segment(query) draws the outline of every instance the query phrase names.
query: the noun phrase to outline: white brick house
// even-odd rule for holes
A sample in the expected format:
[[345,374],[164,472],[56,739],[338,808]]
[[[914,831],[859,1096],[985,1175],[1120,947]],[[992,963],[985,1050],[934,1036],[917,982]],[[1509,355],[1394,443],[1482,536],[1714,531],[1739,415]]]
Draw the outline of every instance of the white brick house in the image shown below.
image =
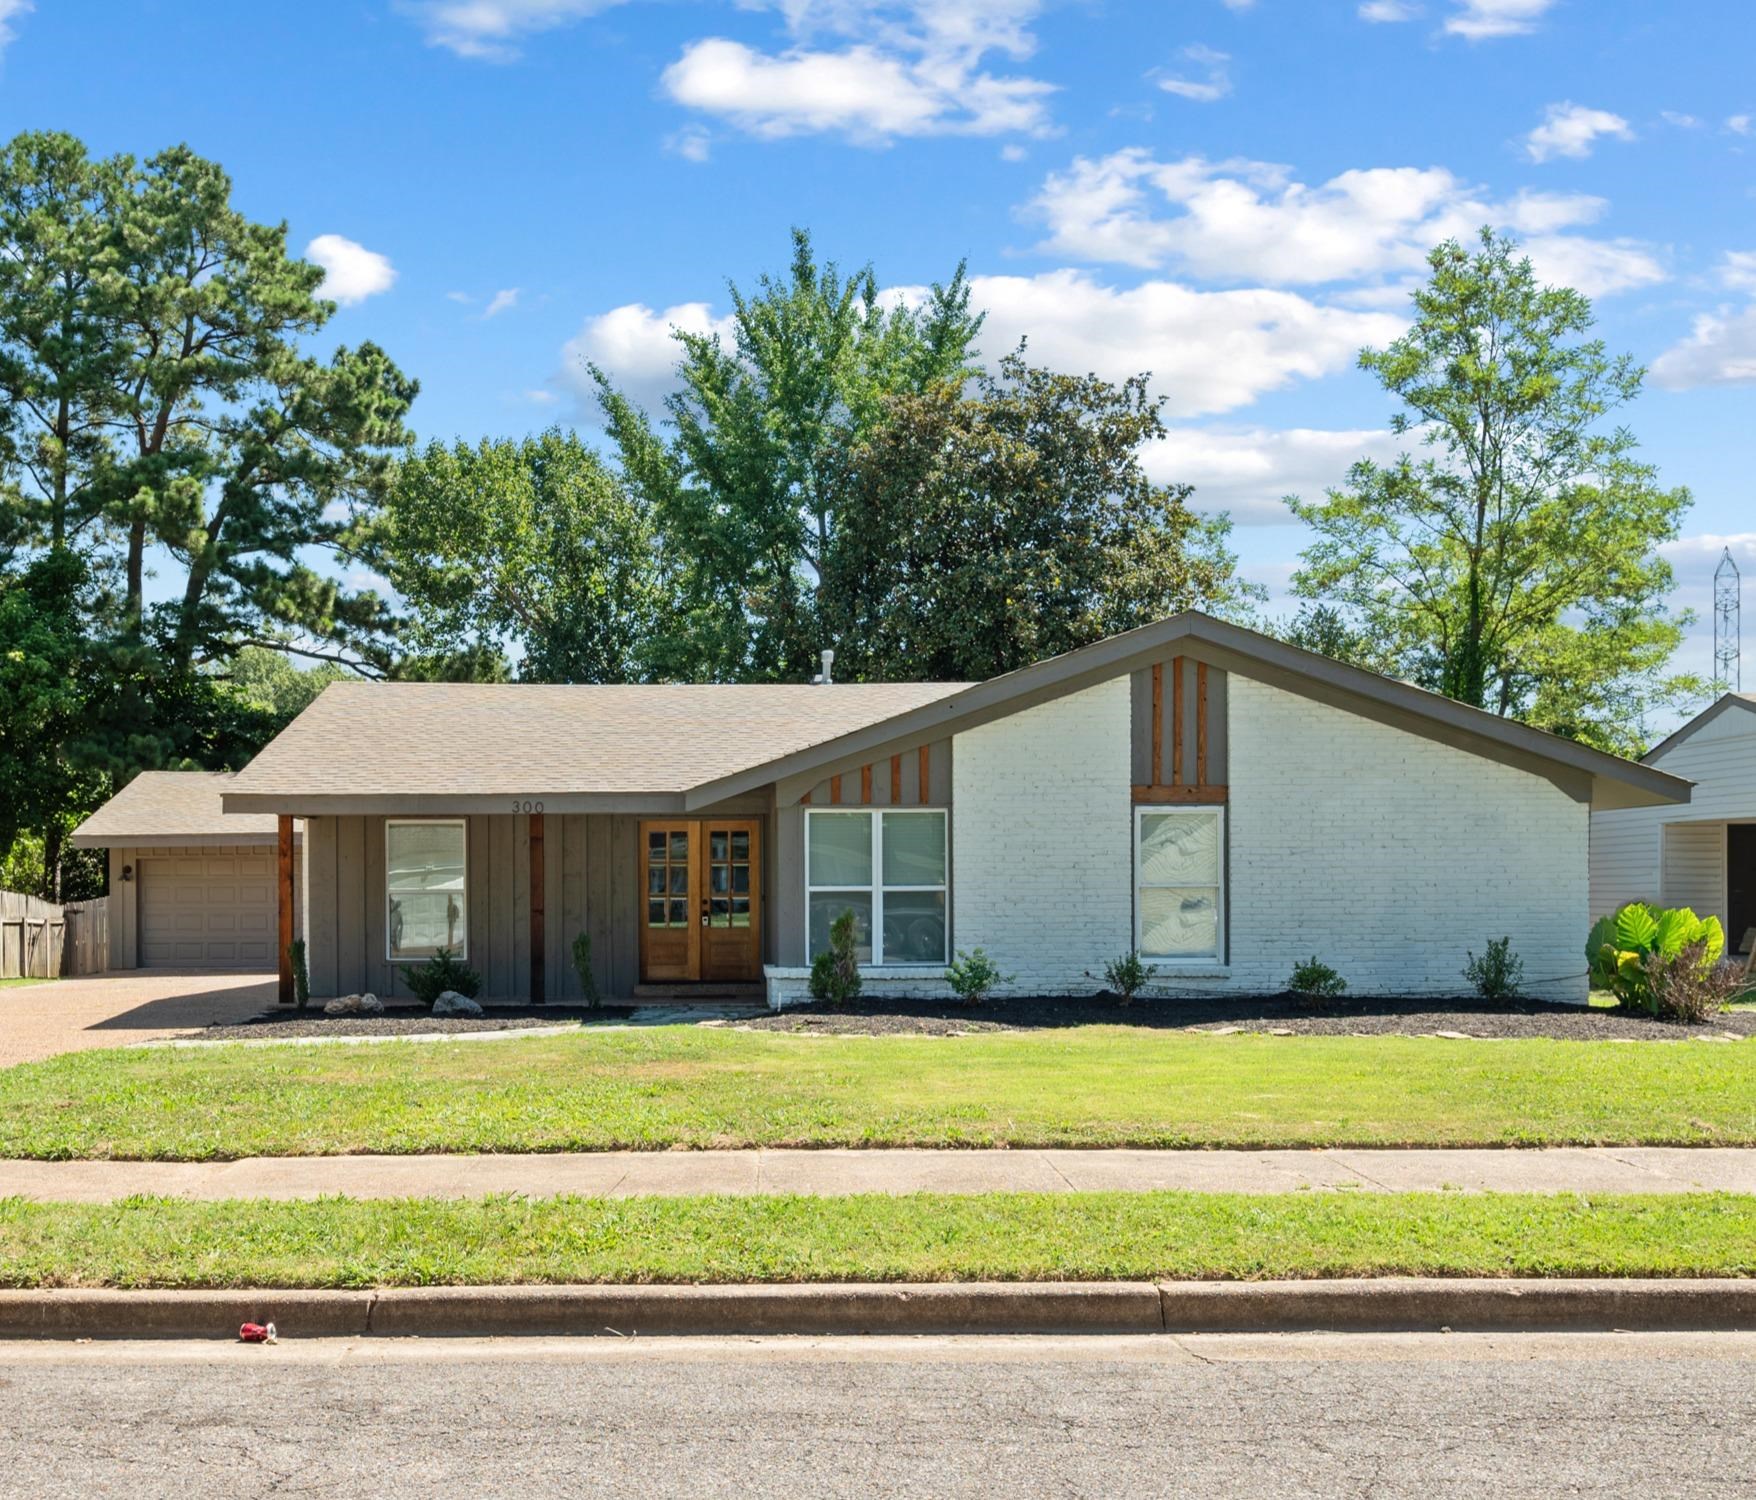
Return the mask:
[[[330,687],[223,790],[224,814],[279,818],[282,933],[298,913],[314,994],[399,991],[404,967],[446,947],[481,972],[487,998],[571,999],[580,993],[574,944],[589,937],[593,978],[603,996],[762,994],[775,1006],[800,998],[833,922],[850,911],[868,992],[944,993],[946,964],[957,951],[984,948],[1021,994],[1092,995],[1108,961],[1138,951],[1161,994],[1279,992],[1297,960],[1314,955],[1343,973],[1355,994],[1459,995],[1467,953],[1510,936],[1532,993],[1583,1001],[1591,818],[1676,817],[1691,784],[1664,769],[1622,760],[1192,612],[981,683],[581,686],[342,683]],[[299,858],[292,856],[293,819],[305,824]]]

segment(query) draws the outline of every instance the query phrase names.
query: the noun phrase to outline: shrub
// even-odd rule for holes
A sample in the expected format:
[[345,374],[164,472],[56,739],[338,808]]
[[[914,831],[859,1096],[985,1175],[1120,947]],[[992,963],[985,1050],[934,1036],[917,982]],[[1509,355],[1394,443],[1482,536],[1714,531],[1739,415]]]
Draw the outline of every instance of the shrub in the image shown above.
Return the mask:
[[863,988],[856,953],[856,918],[852,909],[846,909],[831,922],[828,947],[816,956],[812,964],[809,984],[810,996],[819,1001],[841,1004],[858,996]]
[[1504,1001],[1520,997],[1523,978],[1523,966],[1521,958],[1511,950],[1509,936],[1488,941],[1485,953],[1479,958],[1470,950],[1463,975],[1481,998],[1490,1001]]
[[592,1009],[601,1005],[601,996],[596,983],[592,960],[592,942],[588,933],[580,932],[571,945],[572,962],[580,982],[584,1003]]
[[1744,976],[1737,964],[1723,960],[1709,960],[1706,939],[1687,945],[1671,960],[1656,952],[1647,954],[1642,963],[1653,1000],[1653,1013],[1662,1019],[1701,1025],[1721,1013],[1744,987]]
[[404,979],[414,996],[431,1007],[441,993],[451,990],[472,998],[476,997],[481,987],[481,976],[446,949],[441,948],[433,957],[420,964],[411,966],[404,973]]
[[1135,996],[1151,979],[1150,971],[1140,958],[1138,952],[1131,951],[1106,964],[1104,972],[1105,981],[1109,989],[1119,996],[1124,1005],[1129,1004]]
[[1663,909],[1632,902],[1594,924],[1586,945],[1592,984],[1613,994],[1621,1006],[1659,1015],[1659,1004],[1652,976],[1681,961],[1686,951],[1697,970],[1717,967],[1724,953],[1724,934],[1717,917],[1698,918],[1690,908]]
[[999,968],[981,946],[971,951],[959,950],[946,971],[945,978],[957,996],[967,1004],[978,1004],[986,1000],[997,987],[1011,982],[1016,976],[1002,974]]
[[1339,973],[1314,956],[1296,964],[1288,983],[1289,990],[1299,999],[1307,1003],[1319,1003],[1339,996],[1347,990],[1347,982]]
[[288,946],[296,1004],[299,1009],[307,1008],[311,999],[306,947],[304,939],[296,939]]

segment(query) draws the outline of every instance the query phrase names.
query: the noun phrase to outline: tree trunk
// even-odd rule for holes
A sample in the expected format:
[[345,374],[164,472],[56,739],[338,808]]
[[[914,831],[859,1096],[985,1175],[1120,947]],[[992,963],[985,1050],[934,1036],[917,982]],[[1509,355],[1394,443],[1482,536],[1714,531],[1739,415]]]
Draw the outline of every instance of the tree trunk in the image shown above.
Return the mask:
[[58,821],[51,821],[44,831],[44,866],[42,898],[59,904],[62,885],[61,868],[63,833]]

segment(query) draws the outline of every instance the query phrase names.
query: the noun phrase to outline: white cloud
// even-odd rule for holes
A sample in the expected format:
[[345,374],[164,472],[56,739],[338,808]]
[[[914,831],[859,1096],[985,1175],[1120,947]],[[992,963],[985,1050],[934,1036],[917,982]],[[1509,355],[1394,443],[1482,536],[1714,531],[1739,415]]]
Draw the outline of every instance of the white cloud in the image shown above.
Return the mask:
[[1544,121],[1525,138],[1526,153],[1532,161],[1540,163],[1556,157],[1581,158],[1589,156],[1598,138],[1605,135],[1624,140],[1633,140],[1633,132],[1626,119],[1611,112],[1566,102],[1547,106]]
[[519,42],[533,34],[565,25],[612,7],[621,0],[403,0],[400,8],[412,14],[425,33],[429,45],[442,47],[463,58],[505,62],[520,56]]
[[1292,493],[1311,500],[1343,482],[1351,465],[1364,457],[1389,464],[1408,443],[1383,429],[1339,430],[1185,426],[1172,428],[1165,437],[1142,450],[1142,464],[1154,482],[1195,484],[1194,507],[1205,512],[1228,511],[1239,524],[1278,524],[1292,521],[1283,498]]
[[482,319],[485,323],[490,318],[498,318],[502,312],[511,312],[518,304],[519,287],[511,286],[503,288],[488,299],[488,305],[482,311]]
[[711,155],[712,137],[710,132],[700,126],[688,126],[667,136],[664,143],[667,150],[692,162],[703,163],[709,160]]
[[1536,29],[1536,24],[1556,0],[1457,0],[1457,12],[1445,20],[1444,31],[1473,41],[1528,33]]
[[16,38],[18,23],[35,9],[33,0],[0,0],[0,50]]
[[658,313],[644,303],[627,304],[586,319],[579,332],[563,346],[561,377],[588,409],[595,408],[596,388],[586,365],[595,363],[612,376],[621,391],[640,404],[655,411],[675,385],[674,374],[681,351],[673,335],[674,330],[729,337],[734,323],[730,316],[716,317],[707,302],[675,304]]
[[1720,280],[1727,286],[1734,289],[1756,292],[1756,251],[1733,251],[1725,253],[1719,272]]
[[1293,180],[1285,167],[1250,161],[1210,162],[1197,156],[1162,163],[1138,147],[1097,159],[1077,158],[1070,168],[1049,176],[1031,207],[1050,229],[1040,249],[1086,261],[1114,262],[1147,269],[1174,265],[1202,278],[1286,285],[1308,285],[1423,274],[1426,252],[1445,238],[1467,238],[1487,222],[1526,236],[1526,248],[1539,267],[1564,267],[1590,296],[1664,279],[1664,270],[1650,253],[1628,241],[1603,242],[1561,232],[1594,221],[1607,206],[1602,199],[1581,194],[1521,193],[1500,203],[1441,168],[1378,168],[1351,170],[1313,188]]
[[474,299],[469,293],[458,290],[453,290],[445,293],[446,300],[465,305],[472,303]]
[[1653,361],[1650,374],[1657,384],[1674,390],[1713,385],[1739,385],[1756,383],[1756,302],[1738,311],[1722,310],[1716,313],[1700,315],[1694,320],[1690,334]]
[[1756,118],[1749,114],[1737,114],[1728,117],[1724,122],[1725,129],[1730,132],[1742,136],[1749,136],[1756,128]]
[[1214,102],[1231,93],[1232,85],[1226,64],[1230,62],[1230,55],[1199,44],[1184,47],[1182,57],[1205,69],[1205,78],[1193,79],[1178,75],[1158,77],[1158,86],[1165,91],[1196,102]]
[[1009,143],[1001,147],[999,153],[1000,159],[1009,163],[1016,163],[1026,161],[1030,154],[1027,148],[1017,143]]
[[1685,129],[1696,129],[1701,127],[1704,123],[1699,117],[1682,112],[1667,110],[1660,110],[1660,117],[1664,122],[1678,128]]
[[558,401],[559,397],[554,391],[544,388],[529,388],[522,393],[525,400],[536,405],[551,405]]
[[304,257],[324,270],[325,275],[318,294],[344,305],[355,304],[390,289],[398,275],[387,256],[366,249],[356,242],[336,234],[322,234],[313,239],[305,248]]
[[1361,19],[1374,23],[1395,23],[1413,20],[1419,13],[1419,7],[1404,0],[1362,0],[1357,12]]
[[662,86],[671,99],[767,139],[834,131],[868,144],[896,137],[941,134],[1048,133],[1047,100],[1055,86],[1030,76],[993,74],[985,65],[990,53],[1023,60],[1035,49],[1029,26],[1044,0],[741,0],[745,8],[779,11],[790,45],[772,52],[718,36],[692,41],[662,75]]

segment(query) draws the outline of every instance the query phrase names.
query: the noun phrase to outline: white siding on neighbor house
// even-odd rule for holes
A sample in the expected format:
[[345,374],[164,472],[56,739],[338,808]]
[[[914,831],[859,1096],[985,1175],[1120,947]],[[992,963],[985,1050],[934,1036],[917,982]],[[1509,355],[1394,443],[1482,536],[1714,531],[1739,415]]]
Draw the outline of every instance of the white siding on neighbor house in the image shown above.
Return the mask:
[[1596,813],[1592,818],[1591,908],[1595,918],[1631,900],[1691,906],[1699,915],[1728,920],[1725,872],[1725,823],[1756,820],[1756,711],[1733,705],[1651,762],[1659,769],[1695,782],[1689,804]]
[[[1342,973],[1355,993],[1466,993],[1461,973],[1468,953],[1505,934],[1524,962],[1527,989],[1545,997],[1583,1001],[1587,994],[1583,948],[1588,929],[1587,807],[1542,777],[1232,673],[1229,706],[1229,990],[1258,993],[1283,989],[1294,962],[1313,954]],[[1190,980],[1189,988],[1212,988],[1212,980]]]
[[956,735],[953,750],[952,922],[955,948],[983,947],[1014,980],[1010,990],[1028,994],[1092,993],[1101,986],[1102,965],[1131,946],[1131,683],[1125,675]]

